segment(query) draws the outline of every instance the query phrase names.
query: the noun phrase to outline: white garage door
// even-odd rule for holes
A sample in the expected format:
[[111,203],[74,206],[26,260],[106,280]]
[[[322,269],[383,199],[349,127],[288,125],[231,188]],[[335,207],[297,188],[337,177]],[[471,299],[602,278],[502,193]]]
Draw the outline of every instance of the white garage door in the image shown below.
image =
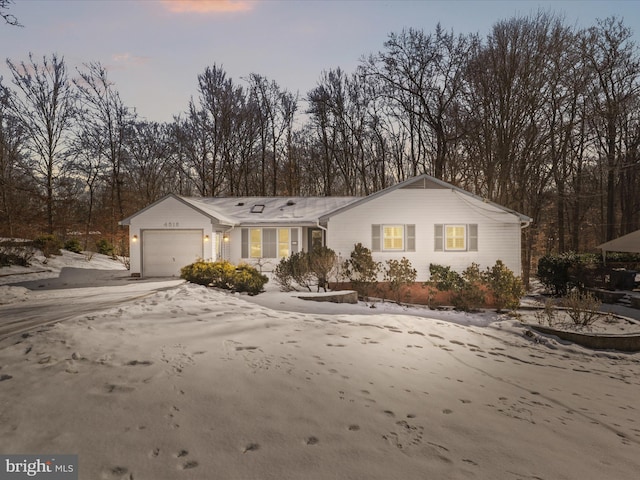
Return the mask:
[[179,276],[181,267],[190,264],[203,257],[203,230],[143,230],[142,235],[142,275],[146,277],[163,276]]

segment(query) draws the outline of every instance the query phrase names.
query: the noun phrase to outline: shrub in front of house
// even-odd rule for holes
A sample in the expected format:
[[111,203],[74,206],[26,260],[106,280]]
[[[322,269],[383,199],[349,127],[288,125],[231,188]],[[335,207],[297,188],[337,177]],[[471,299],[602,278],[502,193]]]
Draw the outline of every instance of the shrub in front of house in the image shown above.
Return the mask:
[[507,268],[501,260],[498,260],[494,266],[487,269],[485,277],[493,298],[494,304],[496,308],[499,312],[505,309],[510,310],[514,310],[518,308],[522,297],[525,293],[524,287],[520,278],[515,275],[511,270]]
[[255,295],[263,291],[264,285],[268,282],[268,278],[253,267],[245,264],[236,266],[227,261],[219,261],[213,262],[199,261],[181,268],[181,278],[193,283],[225,289],[237,292],[246,292],[252,295]]
[[371,251],[360,243],[354,244],[354,250],[350,253],[350,258],[345,261],[343,267],[344,274],[349,280],[353,289],[357,291],[359,296],[367,298],[372,290],[377,284],[377,278],[381,268],[380,262],[374,261],[372,255]]
[[311,286],[316,285],[318,291],[322,288],[326,291],[331,277],[335,276],[338,267],[337,262],[337,255],[332,249],[323,246],[314,248],[312,252],[300,252],[292,254],[288,257],[282,258],[274,270],[273,275],[276,282],[280,287],[282,291],[295,291],[301,288],[311,291]]
[[75,238],[71,238],[73,239],[68,239],[64,244],[64,249],[74,253],[78,253],[78,254],[82,252],[82,248],[79,240]]
[[50,257],[54,255],[61,255],[61,249],[63,248],[63,244],[56,236],[49,234],[45,235],[40,235],[34,240],[33,244],[36,248],[40,249],[45,257]]
[[300,288],[305,288],[311,292],[312,278],[312,274],[310,268],[308,255],[304,252],[292,253],[289,257],[283,257],[276,266],[273,272],[274,279],[282,291],[296,291]]
[[230,282],[232,290],[238,292],[246,292],[252,295],[256,295],[262,292],[265,284],[268,282],[268,277],[262,274],[255,268],[249,265],[241,264],[235,269]]
[[460,277],[461,281],[455,290],[452,299],[453,304],[458,310],[467,311],[474,311],[486,305],[486,279],[484,273],[480,269],[478,264],[473,263],[465,269]]
[[392,293],[396,302],[399,303],[403,300],[407,300],[410,294],[408,289],[415,281],[417,277],[417,270],[413,268],[410,261],[405,256],[401,260],[391,259],[386,261],[386,267],[384,273],[384,279],[388,284],[389,289]]
[[326,293],[327,290],[327,286],[330,280],[335,274],[338,268],[337,261],[337,256],[334,250],[325,246],[318,246],[308,253],[308,261],[309,269],[317,285],[318,292],[322,287]]
[[506,309],[513,310],[519,307],[521,297],[525,294],[521,280],[499,259],[494,266],[482,271],[478,265],[474,263],[465,269],[462,275],[454,271],[449,267],[430,263],[429,270],[432,278],[425,284],[442,292],[451,292],[451,302],[456,309],[467,311],[476,310],[487,305],[487,296],[498,311]]

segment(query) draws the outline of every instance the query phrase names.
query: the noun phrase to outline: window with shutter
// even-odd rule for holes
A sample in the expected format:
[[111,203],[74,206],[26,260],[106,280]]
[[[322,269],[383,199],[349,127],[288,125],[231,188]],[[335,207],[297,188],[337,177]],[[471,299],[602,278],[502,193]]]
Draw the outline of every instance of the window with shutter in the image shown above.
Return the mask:
[[241,231],[241,258],[249,258],[249,232],[247,228],[242,228]]
[[250,228],[249,231],[249,248],[250,258],[262,258],[262,232],[260,228]]
[[478,224],[468,224],[468,251],[478,251]]
[[372,249],[371,247],[372,252],[379,252],[381,249],[380,225],[372,225]]
[[466,225],[447,225],[445,228],[445,237],[446,235],[445,249],[448,251],[462,251],[466,250]]
[[444,251],[444,226],[441,224],[435,224],[434,227],[434,251]]
[[415,225],[406,225],[406,251],[414,252],[416,248],[415,246],[416,242],[415,237]]
[[383,250],[388,251],[397,250],[395,251],[400,251],[404,250],[404,225],[383,225]]

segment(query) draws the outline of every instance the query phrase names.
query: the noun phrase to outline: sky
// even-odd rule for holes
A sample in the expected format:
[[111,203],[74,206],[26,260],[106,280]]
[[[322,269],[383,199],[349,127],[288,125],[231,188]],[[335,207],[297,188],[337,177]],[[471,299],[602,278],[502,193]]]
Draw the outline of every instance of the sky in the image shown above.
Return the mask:
[[640,0],[507,1],[459,0],[444,1],[362,0],[331,1],[217,0],[15,0],[9,10],[24,27],[20,28],[0,24],[0,70],[4,84],[10,84],[11,76],[4,60],[27,61],[30,51],[37,60],[55,53],[63,57],[72,77],[83,63],[99,62],[106,67],[125,104],[135,108],[140,117],[153,121],[171,121],[174,116],[187,110],[189,99],[197,95],[197,77],[208,66],[219,65],[235,83],[242,85],[251,73],[260,74],[303,98],[315,86],[323,71],[339,67],[348,73],[353,72],[364,56],[383,50],[388,35],[410,27],[432,33],[439,22],[445,30],[459,34],[478,33],[485,36],[497,21],[536,13],[540,10],[564,15],[568,24],[580,27],[592,26],[596,20],[618,15],[632,29],[637,43],[640,36]]

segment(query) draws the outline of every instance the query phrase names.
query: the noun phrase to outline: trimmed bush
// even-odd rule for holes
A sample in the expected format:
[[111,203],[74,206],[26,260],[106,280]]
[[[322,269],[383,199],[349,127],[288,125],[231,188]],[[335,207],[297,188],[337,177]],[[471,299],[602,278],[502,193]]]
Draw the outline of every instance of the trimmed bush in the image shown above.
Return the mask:
[[268,277],[262,274],[255,268],[246,264],[240,264],[235,270],[231,279],[231,290],[238,292],[246,292],[252,295],[256,295],[262,292],[264,286],[268,281]]
[[193,283],[225,289],[237,292],[246,292],[252,295],[255,295],[263,291],[264,285],[268,282],[268,278],[253,267],[245,264],[236,266],[227,261],[219,261],[213,262],[199,261],[181,268],[181,278]]

